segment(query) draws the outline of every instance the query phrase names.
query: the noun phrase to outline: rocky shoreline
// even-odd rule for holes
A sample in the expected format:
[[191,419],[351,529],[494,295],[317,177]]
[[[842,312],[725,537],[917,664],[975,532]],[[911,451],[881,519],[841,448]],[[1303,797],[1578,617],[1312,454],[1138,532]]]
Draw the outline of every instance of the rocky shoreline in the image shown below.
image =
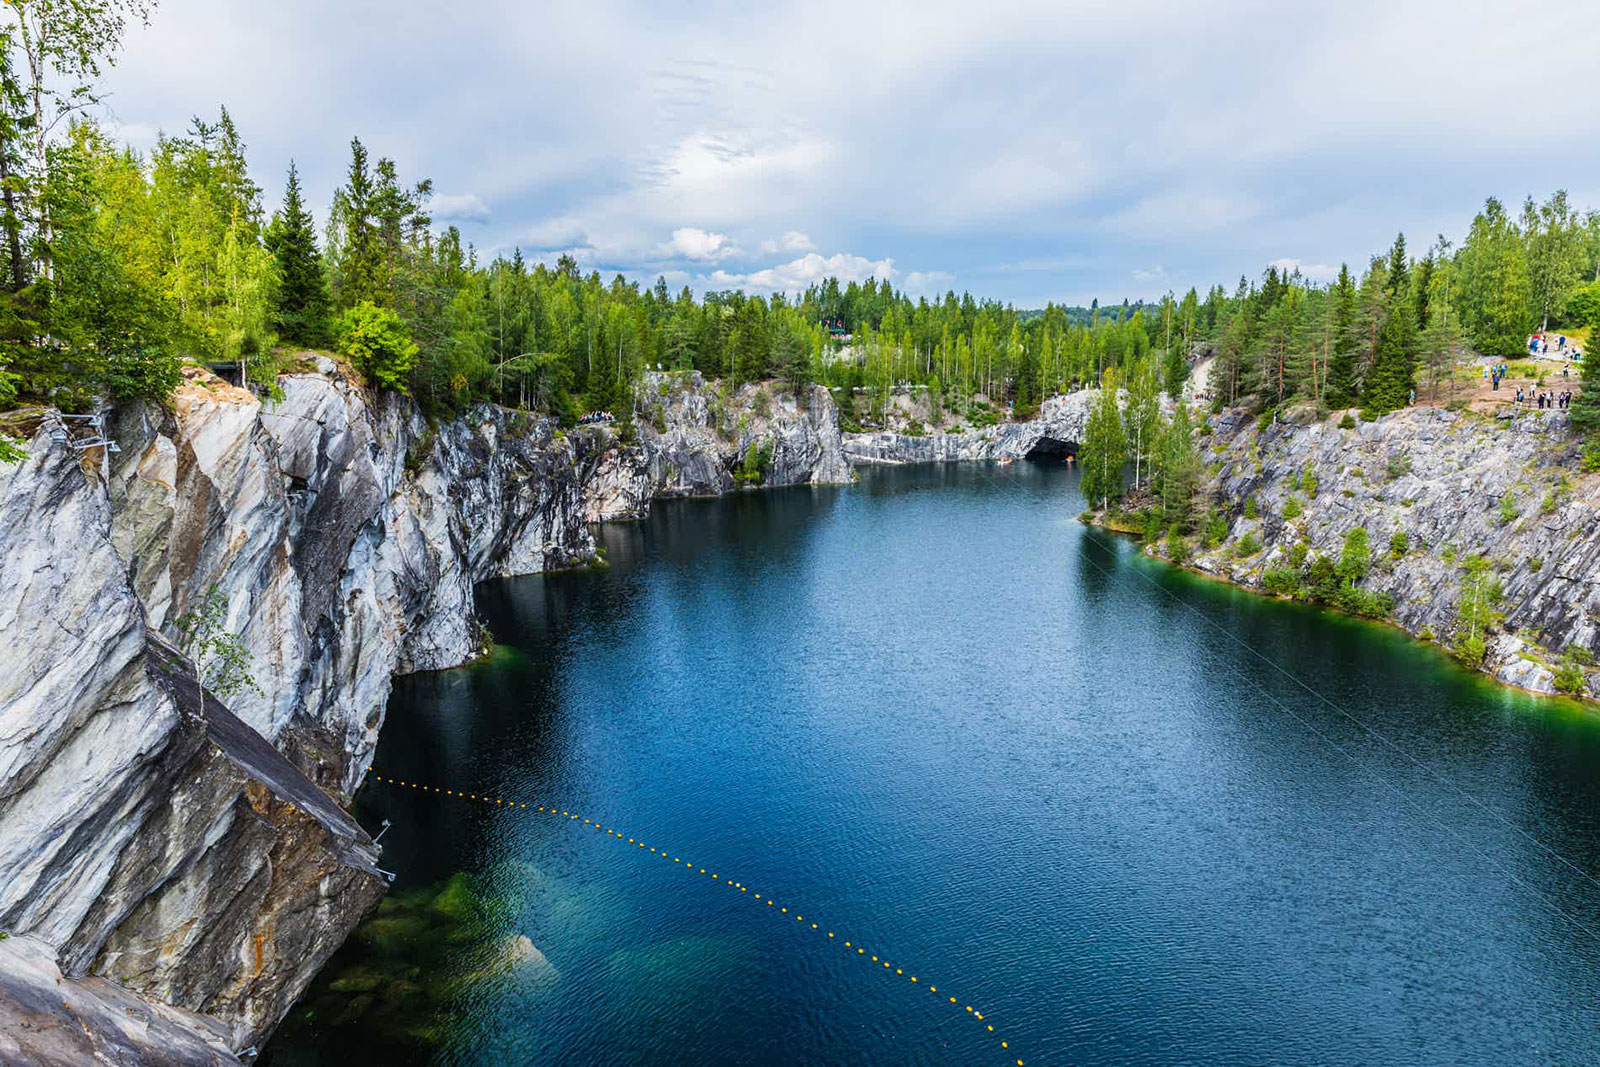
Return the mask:
[[[1254,419],[1231,413],[1212,416],[1203,431],[1201,497],[1219,523],[1209,544],[1202,533],[1178,559],[1166,539],[1145,546],[1148,554],[1268,595],[1303,597],[1316,557],[1339,561],[1349,536],[1359,528],[1370,548],[1371,565],[1354,587],[1391,606],[1382,618],[1417,638],[1450,647],[1465,663],[1505,684],[1538,693],[1594,699],[1600,688],[1594,655],[1600,643],[1600,475],[1578,473],[1577,444],[1564,414],[1553,411],[1509,412],[1499,417],[1437,408],[1410,408],[1365,423],[1338,411],[1323,418],[1305,410],[1260,427]],[[1474,584],[1494,588],[1481,661],[1460,648],[1462,595]],[[1485,561],[1482,580],[1470,577],[1465,567],[1474,556]]]
[[[656,498],[851,481],[853,465],[1062,457],[1077,451],[1095,391],[1047,399],[1037,419],[943,434],[842,433],[828,391],[812,386],[803,401],[767,383],[728,391],[693,374],[648,374],[632,441],[602,426],[563,432],[552,421],[484,404],[434,427],[404,397],[374,395],[332,359],[308,352],[269,403],[195,369],[168,407],[124,406],[109,422],[119,452],[79,451],[48,411],[10,416],[30,438],[28,459],[0,469],[0,656],[0,1059],[64,1064],[113,1053],[152,1063],[227,1063],[263,1040],[385,888],[380,851],[342,809],[369,769],[394,675],[467,663],[483,646],[472,595],[479,581],[596,563],[595,522],[641,517]],[[1319,556],[1335,559],[1358,526],[1372,547],[1361,594],[1393,603],[1387,620],[1424,640],[1454,640],[1467,557],[1483,556],[1502,590],[1480,668],[1505,683],[1547,693],[1578,676],[1583,696],[1600,690],[1592,657],[1600,630],[1600,475],[1579,475],[1564,415],[1528,412],[1509,418],[1411,408],[1369,423],[1294,413],[1267,425],[1224,412],[1202,428],[1200,499],[1212,534],[1171,561],[1254,590],[1275,594]],[[213,588],[251,665],[254,684],[222,701],[201,692],[173,647],[178,619]],[[1165,539],[1145,551],[1170,559]]]
[[[331,358],[307,352],[270,403],[193,368],[169,407],[122,406],[107,425],[118,451],[78,450],[51,411],[13,413],[8,427],[29,437],[27,460],[0,468],[0,819],[0,971],[15,977],[0,983],[0,1060],[71,1064],[107,1054],[144,1063],[237,1062],[236,1054],[260,1043],[385,889],[378,848],[341,808],[370,766],[393,675],[468,662],[483,646],[472,595],[478,581],[595,563],[593,522],[639,516],[658,497],[850,480],[829,395],[814,387],[804,403],[768,385],[725,394],[694,375],[648,375],[637,439],[625,446],[604,426],[563,432],[550,421],[483,404],[451,422],[430,427],[406,398],[373,394]],[[199,689],[172,645],[180,618],[213,589],[225,604],[225,624],[247,655],[254,684],[220,701]],[[166,1026],[176,1018],[197,1040],[170,1041]]]

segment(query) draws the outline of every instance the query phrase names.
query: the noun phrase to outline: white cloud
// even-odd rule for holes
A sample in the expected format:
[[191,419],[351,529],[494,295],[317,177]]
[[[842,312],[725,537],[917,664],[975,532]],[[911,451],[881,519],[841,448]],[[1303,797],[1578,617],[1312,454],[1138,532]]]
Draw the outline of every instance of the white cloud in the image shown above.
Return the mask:
[[816,246],[806,233],[795,230],[791,230],[784,233],[782,237],[776,240],[768,240],[761,242],[760,248],[763,253],[769,254],[814,251]]
[[680,227],[672,232],[671,240],[657,249],[657,255],[663,258],[682,258],[697,261],[715,261],[739,255],[739,247],[725,235],[693,227]]
[[931,271],[913,271],[906,275],[901,287],[905,291],[914,295],[927,295],[945,291],[954,280],[954,275],[945,271],[933,270]]
[[428,200],[427,209],[436,221],[485,221],[491,216],[490,207],[477,194],[440,194],[436,193]]
[[826,257],[814,252],[788,262],[745,274],[730,273],[719,269],[705,279],[712,289],[741,288],[765,292],[802,290],[814,283],[833,276],[845,283],[852,281],[861,282],[871,278],[892,281],[899,275],[891,259],[872,260],[848,253],[839,253]]
[[589,241],[587,231],[579,219],[564,215],[546,219],[528,228],[516,243],[525,243],[527,247],[537,251],[561,250],[587,245]]
[[[1600,94],[1556,91],[1505,58],[1504,25],[1559,25],[1565,55],[1600,54],[1600,20],[1575,18],[1573,0],[1474,0],[1469,18],[1439,18],[1439,3],[1278,5],[1266,19],[1262,0],[1218,0],[1205,6],[1134,0],[1112,5],[991,0],[980,20],[955,0],[814,0],[804,5],[747,5],[735,19],[632,0],[563,5],[457,0],[446,20],[417,0],[389,4],[377,29],[360,5],[293,0],[262,4],[163,0],[148,28],[134,27],[104,86],[123,138],[147,148],[157,128],[181,134],[193,114],[213,115],[218,84],[248,145],[253,174],[273,205],[292,157],[319,218],[344,173],[352,134],[395,162],[404,181],[431,176],[442,190],[469,190],[494,212],[480,221],[479,247],[545,252],[580,247],[596,266],[652,277],[661,266],[737,273],[819,251],[788,237],[802,221],[829,248],[871,248],[904,262],[935,263],[992,296],[1030,306],[1048,297],[1120,299],[1133,271],[1160,262],[1175,288],[1252,276],[1289,248],[1313,264],[1362,261],[1404,229],[1417,246],[1441,230],[1458,239],[1486,194],[1513,204],[1564,179],[1527,164],[1527,145],[1557,142],[1575,202],[1600,207],[1600,141],[1570,133],[1600,127]],[[659,254],[664,237],[687,223],[726,240],[710,258]],[[257,58],[293,52],[293,79]],[[852,27],[817,48],[816,25]],[[761,265],[725,249],[761,250]]]
[[1148,268],[1136,268],[1130,273],[1135,281],[1143,282],[1161,281],[1167,277],[1167,273],[1164,267],[1159,264]]

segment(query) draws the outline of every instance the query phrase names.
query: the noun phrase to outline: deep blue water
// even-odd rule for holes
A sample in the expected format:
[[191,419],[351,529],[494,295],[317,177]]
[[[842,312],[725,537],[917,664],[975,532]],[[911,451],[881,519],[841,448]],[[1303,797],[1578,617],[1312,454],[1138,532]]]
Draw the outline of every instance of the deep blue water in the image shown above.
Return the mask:
[[[351,940],[269,1048],[266,1063],[678,1064],[1592,1063],[1600,1050],[1600,720],[1575,706],[1500,690],[1391,630],[1253,596],[1143,560],[1130,544],[1081,526],[1075,473],[1024,464],[866,471],[851,489],[778,491],[658,505],[646,523],[606,527],[607,570],[490,583],[479,603],[501,646],[489,662],[398,684],[374,765],[381,775],[531,803],[512,811],[374,782],[358,798],[365,825],[392,819],[384,863],[399,873],[395,900],[425,899],[462,870],[484,899],[471,931],[422,933],[393,919]],[[520,933],[549,960],[497,975],[496,954]],[[422,1018],[422,987],[435,997],[425,1045],[397,1032],[396,1022]],[[534,807],[573,810],[623,832],[622,840]],[[626,842],[629,835],[693,863],[695,871]],[[404,978],[372,978],[380,947]]]

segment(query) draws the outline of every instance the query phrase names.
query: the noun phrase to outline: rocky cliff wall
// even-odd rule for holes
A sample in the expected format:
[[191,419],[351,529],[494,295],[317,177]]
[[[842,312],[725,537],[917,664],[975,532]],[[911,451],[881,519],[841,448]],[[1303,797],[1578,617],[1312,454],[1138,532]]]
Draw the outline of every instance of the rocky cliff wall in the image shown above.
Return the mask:
[[953,433],[937,432],[913,436],[890,432],[844,434],[843,441],[844,457],[855,463],[878,464],[1019,459],[1041,453],[1060,455],[1075,451],[1081,441],[1093,401],[1099,394],[1099,390],[1087,390],[1047,399],[1042,405],[1037,419],[1011,423]]
[[[1226,414],[1211,418],[1201,455],[1207,467],[1202,491],[1229,522],[1225,539],[1195,555],[1191,566],[1256,589],[1274,569],[1304,570],[1293,558],[1340,557],[1347,533],[1365,527],[1374,563],[1360,588],[1393,597],[1392,622],[1419,637],[1453,643],[1465,580],[1464,561],[1473,554],[1485,556],[1505,593],[1497,608],[1504,620],[1490,635],[1482,669],[1506,683],[1542,692],[1552,692],[1555,666],[1566,653],[1585,661],[1600,649],[1600,476],[1578,473],[1577,444],[1563,413],[1529,411],[1497,418],[1433,408],[1414,408],[1342,429],[1340,413],[1322,419],[1305,412],[1258,429],[1253,420]],[[1600,691],[1600,672],[1585,670],[1584,686],[1588,696]],[[1405,551],[1398,555],[1389,550],[1396,531],[1404,534]]]
[[[403,397],[375,397],[328,358],[308,354],[271,403],[193,369],[169,406],[117,409],[108,428],[120,451],[77,450],[48,411],[33,416],[28,460],[0,468],[0,930],[49,952],[74,992],[46,1017],[34,1011],[32,978],[0,986],[0,998],[30,1020],[20,1059],[47,1063],[107,978],[151,1003],[214,1016],[225,1051],[259,1043],[382,891],[376,847],[333,799],[353,793],[371,762],[393,674],[461,664],[482,647],[472,593],[477,581],[587,563],[595,557],[590,520],[637,516],[657,496],[727,492],[752,445],[766,457],[757,481],[768,486],[849,479],[828,395],[815,389],[803,409],[771,387],[749,386],[728,398],[695,377],[652,377],[637,442],[625,448],[602,426],[564,434],[549,421],[483,404],[453,422],[431,428]],[[226,603],[226,626],[247,653],[253,685],[221,703],[201,690],[172,644],[179,619],[214,588]],[[140,1062],[191,1062],[211,1052],[149,1046]],[[155,1030],[96,1034],[107,1050]]]
[[762,464],[758,480],[746,484],[764,487],[848,483],[855,477],[842,445],[836,408],[825,388],[811,385],[801,406],[794,392],[766,383],[748,384],[729,394],[706,384],[698,372],[649,373],[641,386],[637,447],[609,449],[588,481],[587,517],[592,521],[642,517],[652,499],[715,495],[733,491],[753,445]]

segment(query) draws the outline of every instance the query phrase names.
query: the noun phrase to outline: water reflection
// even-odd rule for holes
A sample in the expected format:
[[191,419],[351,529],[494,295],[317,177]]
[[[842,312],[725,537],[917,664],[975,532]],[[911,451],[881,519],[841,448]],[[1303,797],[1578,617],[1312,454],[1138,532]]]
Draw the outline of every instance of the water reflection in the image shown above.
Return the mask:
[[[1592,714],[1493,687],[1392,630],[1250,595],[1143,560],[1129,544],[1079,525],[1075,472],[1021,464],[869,470],[855,489],[790,491],[660,505],[645,522],[605,528],[607,569],[488,584],[479,605],[502,645],[486,663],[397,685],[377,759],[392,774],[581,809],[788,900],[961,992],[959,1008],[860,966],[823,935],[775,923],[745,901],[557,822],[374,788],[359,798],[364,820],[394,819],[387,856],[402,909],[428,909],[462,871],[492,908],[472,939],[431,920],[353,939],[269,1051],[268,1062],[611,1063],[1008,1062],[961,1008],[970,997],[1033,1063],[1593,1062],[1600,1057],[1600,944],[1575,923],[1600,927],[1600,731]],[[429,1043],[394,1033],[406,990],[371,973],[444,958],[449,1025]]]

